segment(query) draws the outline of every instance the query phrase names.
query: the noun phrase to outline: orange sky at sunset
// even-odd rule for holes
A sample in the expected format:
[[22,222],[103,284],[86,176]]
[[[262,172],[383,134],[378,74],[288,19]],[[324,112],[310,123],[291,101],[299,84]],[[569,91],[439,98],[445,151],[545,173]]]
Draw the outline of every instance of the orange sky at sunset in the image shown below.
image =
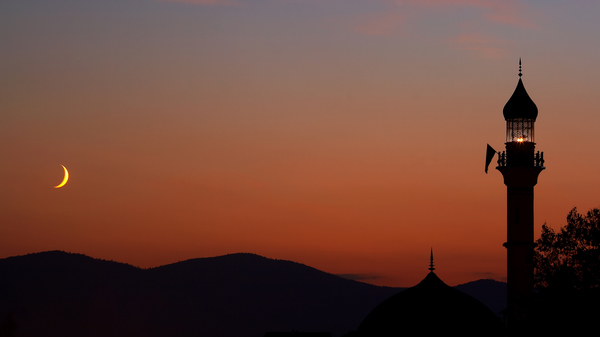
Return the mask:
[[[48,250],[63,250],[148,268],[192,258],[244,252],[299,262],[333,274],[352,274],[370,284],[411,287],[427,274],[430,247],[434,249],[436,272],[450,286],[486,277],[504,281],[506,274],[506,189],[494,162],[487,176],[484,172],[486,142],[501,152],[506,135],[502,109],[517,85],[519,57],[523,59],[523,83],[540,112],[535,126],[537,149],[544,152],[546,163],[535,190],[536,236],[544,222],[558,229],[573,206],[584,212],[600,205],[600,132],[600,94],[599,3],[589,0],[573,4],[557,1],[446,0],[410,1],[374,0],[171,0],[7,0],[0,2],[0,144],[2,181],[0,191],[0,258]],[[53,189],[63,178],[62,164],[69,170],[70,180],[63,188]]]

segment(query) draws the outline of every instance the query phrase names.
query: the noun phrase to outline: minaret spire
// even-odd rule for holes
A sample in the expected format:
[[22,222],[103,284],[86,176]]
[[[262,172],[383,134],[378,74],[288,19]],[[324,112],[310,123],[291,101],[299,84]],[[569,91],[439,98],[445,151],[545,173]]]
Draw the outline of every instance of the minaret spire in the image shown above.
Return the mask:
[[430,260],[430,265],[429,269],[431,273],[432,272],[435,270],[433,260],[433,252],[431,247]]
[[521,77],[522,77],[522,69],[521,62],[521,58],[519,58],[519,72],[518,76]]

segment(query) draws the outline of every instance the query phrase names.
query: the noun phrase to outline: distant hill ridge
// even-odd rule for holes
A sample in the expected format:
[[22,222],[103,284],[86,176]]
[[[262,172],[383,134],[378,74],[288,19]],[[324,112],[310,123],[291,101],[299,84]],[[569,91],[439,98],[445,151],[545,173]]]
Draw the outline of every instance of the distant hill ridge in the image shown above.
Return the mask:
[[[296,262],[270,259],[252,253],[238,253],[209,258],[198,258],[147,269],[143,269],[123,263],[92,258],[85,255],[54,251],[50,251],[0,259],[0,323],[8,317],[17,324],[15,336],[59,335],[64,336],[166,336],[263,336],[266,331],[329,331],[336,337],[355,329],[369,311],[383,300],[403,289],[370,285],[336,276]],[[456,287],[477,298],[488,297],[483,302],[496,312],[500,310],[505,297],[505,284],[497,281],[481,280]]]

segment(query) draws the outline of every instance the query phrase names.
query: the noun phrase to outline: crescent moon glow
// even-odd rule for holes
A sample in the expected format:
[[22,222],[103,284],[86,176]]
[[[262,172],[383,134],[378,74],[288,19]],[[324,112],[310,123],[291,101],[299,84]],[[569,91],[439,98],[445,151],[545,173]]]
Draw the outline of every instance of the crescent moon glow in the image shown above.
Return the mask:
[[63,167],[64,171],[64,176],[63,181],[58,185],[53,187],[56,188],[60,188],[64,186],[67,182],[69,178],[69,174],[66,168],[62,164],[61,166]]

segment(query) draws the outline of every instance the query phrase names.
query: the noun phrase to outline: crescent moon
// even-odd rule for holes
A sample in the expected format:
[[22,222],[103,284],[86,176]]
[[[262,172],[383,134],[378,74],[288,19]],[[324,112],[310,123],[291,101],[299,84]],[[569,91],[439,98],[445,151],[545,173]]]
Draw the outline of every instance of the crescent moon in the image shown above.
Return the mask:
[[61,165],[63,167],[64,171],[64,176],[63,181],[58,185],[53,187],[56,188],[60,188],[64,186],[67,182],[69,178],[69,174],[68,171],[65,166]]

